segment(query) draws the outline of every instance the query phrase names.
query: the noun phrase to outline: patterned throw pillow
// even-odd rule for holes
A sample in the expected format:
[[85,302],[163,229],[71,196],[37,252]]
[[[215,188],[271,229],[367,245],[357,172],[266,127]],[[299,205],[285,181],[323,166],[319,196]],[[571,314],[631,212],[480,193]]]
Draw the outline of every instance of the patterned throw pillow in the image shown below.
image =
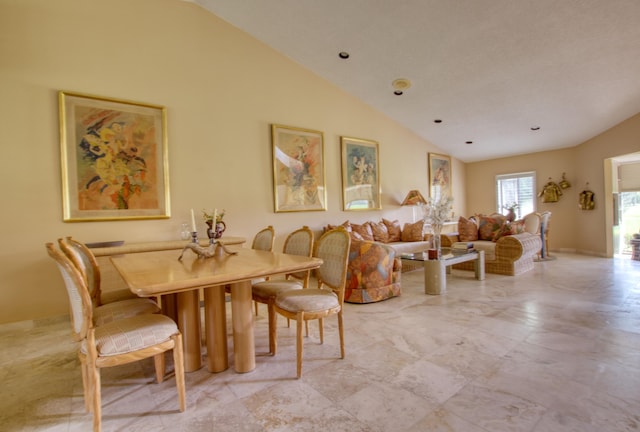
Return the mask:
[[478,226],[476,223],[474,218],[467,219],[461,216],[458,222],[458,229],[459,239],[461,242],[465,242],[474,241],[478,240]]
[[376,223],[374,222],[369,222],[369,226],[372,228],[373,236],[374,240],[380,242],[384,243],[388,243],[389,239],[389,235],[387,226],[381,221]]
[[478,227],[478,240],[487,240],[492,241],[496,234],[502,226],[505,218],[499,218],[482,215],[475,215],[479,222]]
[[510,223],[511,229],[511,233],[512,235],[519,234],[526,232],[526,228],[525,221],[523,220],[518,220]]
[[422,220],[414,223],[405,223],[404,227],[403,227],[401,235],[401,241],[405,242],[420,241],[424,240],[423,231],[424,223]]
[[362,236],[357,232],[355,231],[350,231],[349,234],[353,242],[354,241],[362,241],[364,240]]
[[368,222],[363,223],[365,224],[351,224],[351,228],[353,232],[357,232],[365,240],[372,241],[374,240],[373,233],[371,227]]
[[[353,232],[352,231],[352,228],[350,223],[348,220],[341,224],[341,226],[345,227],[346,231],[349,233]],[[338,226],[334,225],[329,224],[325,227],[324,232],[328,231],[337,227]]]
[[388,242],[394,242],[401,241],[401,228],[400,224],[398,220],[390,221],[383,218],[382,221],[386,225],[388,232]]
[[510,223],[508,222],[504,222],[500,227],[494,234],[492,241],[495,242],[502,237],[512,235],[512,228]]

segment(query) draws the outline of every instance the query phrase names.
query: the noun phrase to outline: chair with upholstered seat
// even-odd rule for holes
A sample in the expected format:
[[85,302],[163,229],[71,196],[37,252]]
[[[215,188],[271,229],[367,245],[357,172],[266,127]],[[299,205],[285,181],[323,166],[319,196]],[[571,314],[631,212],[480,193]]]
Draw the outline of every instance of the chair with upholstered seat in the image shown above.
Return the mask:
[[272,251],[274,243],[275,237],[275,232],[273,226],[268,226],[257,233],[254,237],[251,248],[255,250]]
[[94,323],[93,314],[94,308],[84,276],[66,255],[54,247],[53,243],[47,243],[46,248],[50,257],[54,259],[61,274],[69,297],[71,322],[74,339],[80,342],[78,354],[80,360],[86,409],[93,412],[93,431],[101,431],[101,387],[100,368],[121,365],[153,357],[157,381],[162,382],[164,378],[165,367],[164,352],[173,350],[174,367],[180,411],[185,411],[186,405],[182,337],[175,322],[162,314],[144,314],[118,320],[98,326]]
[[100,269],[97,260],[89,248],[84,244],[69,237],[62,239],[58,239],[59,246],[80,272],[85,280],[92,302],[94,308],[93,315],[94,322],[98,326],[120,319],[142,314],[155,313],[160,313],[161,310],[157,303],[151,299],[143,298],[139,298],[129,291],[128,294],[124,293],[116,297],[120,300],[114,300],[108,303],[104,302],[102,297],[101,286]]
[[[267,305],[268,313],[269,337],[269,353],[275,356],[277,348],[276,333],[275,329],[277,318],[273,306],[276,296],[280,293],[286,290],[307,288],[310,275],[310,271],[305,271],[286,274],[283,280],[277,280],[271,279],[267,281],[252,283],[252,297],[256,304],[256,315],[257,313],[257,304],[262,303]],[[288,234],[283,247],[283,253],[311,257],[313,250],[314,235],[307,225]]]
[[340,358],[344,358],[344,335],[342,310],[344,298],[347,268],[350,245],[350,237],[344,227],[338,227],[324,233],[317,241],[314,247],[313,257],[321,258],[323,262],[316,272],[318,288],[314,289],[310,288],[284,291],[276,296],[274,304],[274,311],[289,319],[296,319],[297,329],[297,378],[301,376],[302,368],[303,346],[302,323],[311,320],[319,320],[320,342],[323,343],[323,318],[337,313],[340,342]]

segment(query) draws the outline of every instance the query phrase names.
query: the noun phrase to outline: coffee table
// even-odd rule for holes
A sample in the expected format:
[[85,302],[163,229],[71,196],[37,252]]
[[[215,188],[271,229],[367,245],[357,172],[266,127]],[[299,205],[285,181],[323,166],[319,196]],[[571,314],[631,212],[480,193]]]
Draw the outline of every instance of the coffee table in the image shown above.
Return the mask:
[[418,261],[423,262],[424,270],[424,276],[425,294],[440,295],[446,291],[446,274],[451,272],[452,265],[468,261],[474,261],[475,276],[477,280],[485,280],[484,251],[478,251],[476,250],[453,254],[449,248],[442,248],[441,258],[437,260],[429,260],[427,252],[401,254],[401,259],[408,261]]

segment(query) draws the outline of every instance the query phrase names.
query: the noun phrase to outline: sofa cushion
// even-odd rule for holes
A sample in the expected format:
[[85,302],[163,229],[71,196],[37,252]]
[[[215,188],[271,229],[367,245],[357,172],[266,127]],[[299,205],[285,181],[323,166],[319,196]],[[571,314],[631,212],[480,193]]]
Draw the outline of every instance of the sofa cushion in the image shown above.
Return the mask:
[[353,232],[356,232],[362,236],[362,239],[369,241],[373,241],[374,239],[373,233],[370,225],[367,221],[363,224],[357,224],[351,223],[351,228]]
[[430,241],[419,241],[415,242],[398,242],[388,243],[387,245],[391,247],[396,251],[396,255],[398,256],[404,253],[415,253],[424,252],[428,250],[432,246]]
[[496,261],[496,252],[495,254],[496,247],[496,243],[491,241],[485,241],[479,240],[474,242],[474,249],[479,251],[481,250],[485,252],[485,261]]
[[505,221],[504,217],[500,218],[492,216],[491,217],[483,215],[476,215],[478,222],[478,239],[483,240],[492,241],[495,236],[502,226]]
[[382,221],[386,225],[388,232],[388,242],[394,242],[401,241],[401,228],[400,224],[398,220],[390,221],[383,218]]
[[458,227],[459,239],[461,242],[465,242],[478,240],[478,226],[474,218],[467,219],[461,216],[458,222]]
[[424,241],[423,229],[424,227],[424,223],[421,219],[420,221],[413,223],[405,223],[405,224],[402,230],[401,237],[401,241],[405,242]]
[[389,243],[389,233],[387,227],[383,221],[378,222],[369,222],[373,235],[374,241],[385,243]]

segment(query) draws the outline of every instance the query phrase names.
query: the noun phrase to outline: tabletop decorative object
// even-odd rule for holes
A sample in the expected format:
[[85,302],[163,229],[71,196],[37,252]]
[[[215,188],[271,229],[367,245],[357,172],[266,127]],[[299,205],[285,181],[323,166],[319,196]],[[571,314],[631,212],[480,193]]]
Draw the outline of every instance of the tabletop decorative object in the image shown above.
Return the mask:
[[207,248],[194,243],[188,243],[183,249],[178,259],[181,262],[185,251],[189,249],[193,251],[198,257],[200,259],[215,257],[220,257],[225,254],[230,255],[236,255],[237,252],[229,250],[225,245],[217,241],[210,244]]
[[[206,209],[202,211],[204,220],[208,227],[207,230],[207,234],[211,245],[217,242],[215,241],[223,236],[222,235],[226,229],[226,225],[223,220],[225,213],[224,209],[219,214],[216,208],[213,213],[214,214],[207,213]],[[215,221],[215,229],[214,226],[214,219]]]
[[438,256],[440,256],[441,242],[440,235],[444,225],[452,211],[453,198],[443,194],[436,199],[431,197],[427,199],[427,203],[422,205],[424,225],[429,224],[433,234],[433,244]]

